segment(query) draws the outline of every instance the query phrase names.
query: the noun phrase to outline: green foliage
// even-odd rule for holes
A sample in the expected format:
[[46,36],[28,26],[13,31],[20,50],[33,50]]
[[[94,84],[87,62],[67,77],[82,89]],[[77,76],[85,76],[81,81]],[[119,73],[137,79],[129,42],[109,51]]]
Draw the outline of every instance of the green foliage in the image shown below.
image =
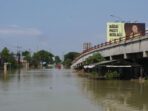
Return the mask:
[[[44,50],[40,50],[40,51],[34,53],[32,57],[31,54],[29,51],[23,51],[22,53],[23,59],[29,62],[31,64],[29,65],[37,68],[42,62],[43,66],[47,66],[48,64],[52,64],[54,63],[53,59],[54,55],[53,54],[49,52]],[[19,65],[18,60],[18,56],[16,59],[16,56],[21,55],[20,53],[14,54],[15,53],[10,53],[10,52],[6,47],[1,51],[0,56],[1,56],[0,63],[0,67],[3,68],[3,64],[7,62],[8,63],[10,63],[12,68],[17,68],[17,65],[19,68],[22,64],[20,63]],[[60,56],[55,56],[55,61],[56,63],[60,63],[61,61],[59,57]]]
[[90,74],[94,77],[98,77],[99,76],[97,72],[94,71]]
[[64,64],[65,67],[68,68],[71,66],[72,62],[72,60],[70,59],[66,59],[63,64]]
[[3,64],[7,62],[8,63],[10,63],[12,68],[16,68],[17,66],[17,62],[15,58],[13,53],[9,53],[11,52],[5,47],[1,52],[1,66],[2,68]]
[[17,62],[14,55],[16,54],[12,53],[11,53],[8,59],[8,62],[11,63],[11,68],[17,68]]
[[81,53],[75,52],[70,52],[64,55],[64,60],[69,59],[73,60]]
[[37,67],[41,64],[39,63],[44,63],[44,66],[47,66],[49,64],[53,64],[53,54],[49,52],[44,50],[41,50],[33,54],[32,61],[32,63],[30,63],[36,67]]
[[107,72],[105,75],[107,80],[108,79],[118,79],[120,76],[120,74],[116,71],[112,72]]
[[1,57],[4,63],[5,62],[9,62],[9,60],[8,60],[10,56],[9,50],[5,47],[1,52]]
[[76,52],[70,52],[66,54],[65,53],[64,58],[63,65],[67,68],[69,68],[71,65],[73,60],[78,56],[79,56],[80,53]]
[[55,56],[55,62],[54,60],[55,64],[57,64],[61,63],[61,60],[59,56]]
[[24,56],[24,60],[26,60],[28,62],[32,61],[31,60],[31,53],[29,51],[25,51],[23,52],[22,53],[23,58]]
[[27,51],[23,51],[22,54],[22,56],[26,56],[31,55],[29,51],[25,50]]
[[148,80],[148,76],[147,77],[146,75],[145,80]]
[[104,59],[100,53],[95,53],[94,55],[87,58],[86,60],[86,64],[91,64],[103,61]]

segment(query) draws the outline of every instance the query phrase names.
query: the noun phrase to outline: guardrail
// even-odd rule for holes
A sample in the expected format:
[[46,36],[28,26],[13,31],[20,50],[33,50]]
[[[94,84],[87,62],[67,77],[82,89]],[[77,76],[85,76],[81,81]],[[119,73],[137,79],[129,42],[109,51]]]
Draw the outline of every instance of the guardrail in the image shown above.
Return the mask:
[[[109,46],[114,44],[118,44],[122,42],[126,42],[128,40],[137,38],[141,38],[143,36],[129,36],[125,37],[120,37],[119,39],[115,39],[111,41],[102,43],[94,46],[88,49],[83,51],[73,62],[73,63],[79,59],[80,57],[81,59],[81,55],[85,55],[85,53],[92,51],[96,49],[106,47],[104,46]],[[148,35],[148,30],[146,30],[145,33],[145,35]]]

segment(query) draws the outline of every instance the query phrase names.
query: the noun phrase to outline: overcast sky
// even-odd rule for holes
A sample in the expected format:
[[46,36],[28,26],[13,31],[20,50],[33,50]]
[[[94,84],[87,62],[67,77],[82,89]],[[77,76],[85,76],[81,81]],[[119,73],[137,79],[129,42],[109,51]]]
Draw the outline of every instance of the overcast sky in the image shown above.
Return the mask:
[[[22,46],[21,50],[25,50],[25,49],[29,50],[34,51],[42,49],[48,50],[56,55],[60,55],[61,56],[67,52],[72,51],[81,51],[83,42],[91,42],[95,45],[105,41],[106,39],[106,23],[110,21],[129,21],[133,22],[135,21],[148,23],[148,13],[147,15],[148,7],[148,0],[0,0],[0,49],[6,46],[11,50],[16,50],[16,46]],[[109,16],[113,15],[117,17]]]

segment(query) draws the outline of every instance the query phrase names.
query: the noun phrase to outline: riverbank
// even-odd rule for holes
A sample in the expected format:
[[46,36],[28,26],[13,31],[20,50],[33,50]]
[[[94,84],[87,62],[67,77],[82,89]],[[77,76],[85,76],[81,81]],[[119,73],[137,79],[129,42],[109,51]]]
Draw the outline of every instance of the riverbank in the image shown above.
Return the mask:
[[[95,73],[88,73],[82,70],[77,71],[76,69],[75,72],[79,75],[77,76],[84,77],[89,79],[100,80],[122,80],[120,79],[112,79],[114,78],[110,79],[105,76],[99,76],[99,74]],[[136,82],[143,83],[147,81],[147,78],[143,77],[144,78],[140,77],[137,79],[129,79],[129,81],[134,82]]]
[[79,75],[77,76],[84,77],[85,77],[89,79],[101,80],[105,80],[105,77],[102,76],[101,78],[97,73],[87,73],[82,70],[78,71],[75,70],[75,72]]

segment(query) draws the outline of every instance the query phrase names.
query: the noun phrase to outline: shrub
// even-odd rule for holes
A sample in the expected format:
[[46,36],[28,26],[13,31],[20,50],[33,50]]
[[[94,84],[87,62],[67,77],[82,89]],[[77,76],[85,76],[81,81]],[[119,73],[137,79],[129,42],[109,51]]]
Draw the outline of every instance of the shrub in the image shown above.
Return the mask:
[[148,76],[147,77],[146,75],[145,80],[148,80]]
[[112,71],[114,72],[107,72],[105,75],[106,79],[117,79],[121,76],[120,75],[117,71]]

